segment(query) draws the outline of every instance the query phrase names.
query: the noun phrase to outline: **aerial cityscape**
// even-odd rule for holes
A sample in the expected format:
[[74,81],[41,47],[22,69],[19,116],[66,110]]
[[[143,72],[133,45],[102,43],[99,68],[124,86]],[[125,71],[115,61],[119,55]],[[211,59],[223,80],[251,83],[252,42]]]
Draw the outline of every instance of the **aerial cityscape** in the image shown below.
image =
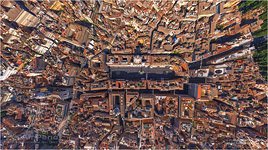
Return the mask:
[[1,120],[0,129],[1,136],[0,149],[7,149],[168,149],[268,149],[267,128],[268,109],[267,98],[268,92],[267,71],[267,1],[215,0],[27,0],[23,1],[13,0],[0,0],[1,16],[0,36],[1,56],[0,82],[1,88]]

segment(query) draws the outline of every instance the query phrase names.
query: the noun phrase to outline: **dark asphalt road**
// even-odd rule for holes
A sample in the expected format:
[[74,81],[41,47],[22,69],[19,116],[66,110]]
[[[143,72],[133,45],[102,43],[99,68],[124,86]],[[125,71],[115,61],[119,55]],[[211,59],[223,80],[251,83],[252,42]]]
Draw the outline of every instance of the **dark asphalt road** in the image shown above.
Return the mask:
[[[245,45],[252,43],[250,42],[246,42],[248,43],[244,43],[244,44],[237,47],[235,47],[227,51],[211,56],[207,58],[203,59],[202,64],[202,66],[206,66],[207,65],[213,60],[214,60],[225,57],[226,56],[237,52],[245,48]],[[189,69],[199,69],[201,64],[201,60],[198,61],[190,63],[189,64]]]

